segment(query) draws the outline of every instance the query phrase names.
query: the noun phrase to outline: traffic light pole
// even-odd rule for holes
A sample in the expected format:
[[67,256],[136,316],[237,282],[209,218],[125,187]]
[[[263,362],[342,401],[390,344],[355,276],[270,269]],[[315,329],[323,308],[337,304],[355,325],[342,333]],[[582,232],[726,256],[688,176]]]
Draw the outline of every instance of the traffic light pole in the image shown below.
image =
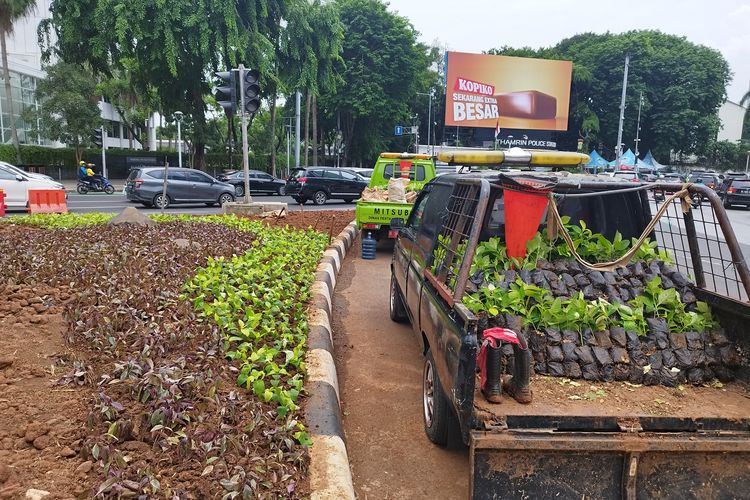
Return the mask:
[[249,167],[248,148],[247,127],[247,123],[245,105],[245,92],[244,88],[245,76],[245,70],[244,65],[240,64],[239,67],[240,94],[241,123],[242,131],[243,164],[244,176],[244,185],[245,191],[244,195],[246,203],[250,204],[251,200],[249,185]]
[[102,176],[106,178],[107,176],[106,153],[105,154],[106,148],[106,130],[104,126],[101,127],[102,143],[102,153],[101,151],[102,159]]

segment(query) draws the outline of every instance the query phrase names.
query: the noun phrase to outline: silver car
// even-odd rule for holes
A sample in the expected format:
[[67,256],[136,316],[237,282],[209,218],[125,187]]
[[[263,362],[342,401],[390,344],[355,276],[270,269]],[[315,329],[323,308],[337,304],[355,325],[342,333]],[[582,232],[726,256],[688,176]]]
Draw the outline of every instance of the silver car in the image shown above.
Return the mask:
[[147,207],[165,208],[172,204],[192,204],[203,203],[208,206],[221,205],[225,203],[234,201],[234,186],[220,181],[201,171],[187,168],[168,168],[166,198],[163,194],[164,167],[136,167],[131,171],[126,183],[125,192],[128,200],[140,203]]

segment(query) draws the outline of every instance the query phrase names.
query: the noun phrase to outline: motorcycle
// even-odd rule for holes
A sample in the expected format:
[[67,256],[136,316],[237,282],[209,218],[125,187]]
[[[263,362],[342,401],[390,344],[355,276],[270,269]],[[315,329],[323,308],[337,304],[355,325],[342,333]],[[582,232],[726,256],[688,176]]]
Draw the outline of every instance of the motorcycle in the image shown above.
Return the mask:
[[103,192],[110,195],[115,193],[115,187],[105,178],[100,176],[93,180],[89,180],[78,178],[77,189],[78,194],[86,194],[90,192]]

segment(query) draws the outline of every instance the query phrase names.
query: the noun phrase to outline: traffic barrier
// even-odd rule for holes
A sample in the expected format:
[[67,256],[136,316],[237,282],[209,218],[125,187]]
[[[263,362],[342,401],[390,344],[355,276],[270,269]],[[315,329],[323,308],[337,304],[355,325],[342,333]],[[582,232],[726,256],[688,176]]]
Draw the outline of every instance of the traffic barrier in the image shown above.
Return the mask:
[[5,193],[1,188],[0,190],[0,217],[4,217],[5,216],[6,208],[7,208],[4,202],[5,198]]
[[28,195],[29,199],[28,206],[28,210],[30,214],[41,213],[67,213],[66,199],[64,190],[28,190]]

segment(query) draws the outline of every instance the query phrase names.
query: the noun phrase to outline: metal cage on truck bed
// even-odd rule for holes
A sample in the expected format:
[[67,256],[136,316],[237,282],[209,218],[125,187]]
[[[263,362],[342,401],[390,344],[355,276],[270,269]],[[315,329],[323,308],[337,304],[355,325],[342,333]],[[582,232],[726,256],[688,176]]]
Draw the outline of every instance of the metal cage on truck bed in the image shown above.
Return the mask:
[[[465,442],[471,447],[471,490],[473,498],[750,498],[750,414],[728,418],[721,415],[680,414],[649,415],[640,413],[591,415],[557,412],[547,406],[535,412],[533,403],[522,412],[514,412],[512,404],[498,404],[491,419],[477,413],[475,378],[477,347],[477,318],[462,304],[470,274],[472,260],[479,242],[486,238],[494,217],[498,219],[496,200],[504,190],[499,172],[437,178],[432,184],[454,186],[443,216],[439,236],[423,270],[425,279],[453,311],[455,321],[464,325],[465,337],[460,340],[458,371],[453,387],[448,385]],[[746,354],[750,348],[746,325],[750,318],[750,273],[729,220],[718,196],[704,185],[686,185],[694,206],[685,213],[679,200],[672,201],[651,235],[661,249],[670,251],[678,268],[692,279],[695,295],[713,308],[727,334]],[[634,185],[630,183],[594,180],[589,177],[563,176],[553,190],[562,212],[574,205],[574,197],[594,192],[611,203],[638,203],[645,217],[625,232],[637,237],[666,198],[684,188],[674,184]],[[737,378],[749,382],[750,371],[745,365],[738,370]],[[727,404],[746,395],[726,393]],[[614,227],[603,227],[597,229],[612,236]]]

